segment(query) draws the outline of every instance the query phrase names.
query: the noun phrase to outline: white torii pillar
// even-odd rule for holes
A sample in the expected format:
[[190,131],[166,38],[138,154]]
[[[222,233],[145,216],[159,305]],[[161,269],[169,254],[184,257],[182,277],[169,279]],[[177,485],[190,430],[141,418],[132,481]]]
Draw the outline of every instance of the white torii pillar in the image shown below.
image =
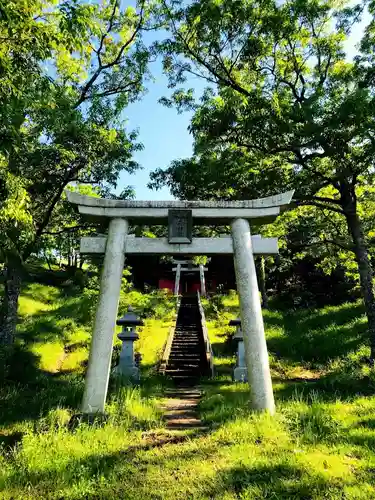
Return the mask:
[[200,277],[201,291],[201,295],[205,297],[206,295],[205,277],[204,272],[205,269],[203,264],[200,264],[199,267]]
[[251,390],[253,408],[259,410],[266,410],[273,415],[275,408],[274,399],[264,327],[253,253],[249,221],[242,219],[236,219],[231,223],[236,279],[240,302],[240,312],[245,351],[245,356],[249,382]]
[[181,265],[179,262],[177,265],[176,272],[175,283],[174,294],[175,296],[179,295],[180,281],[181,269]]
[[103,267],[101,277],[100,290],[95,319],[85,384],[84,394],[81,409],[83,413],[100,413],[104,412],[110,372],[114,336],[125,256],[123,249],[128,228],[128,220],[120,218],[115,218],[110,220]]

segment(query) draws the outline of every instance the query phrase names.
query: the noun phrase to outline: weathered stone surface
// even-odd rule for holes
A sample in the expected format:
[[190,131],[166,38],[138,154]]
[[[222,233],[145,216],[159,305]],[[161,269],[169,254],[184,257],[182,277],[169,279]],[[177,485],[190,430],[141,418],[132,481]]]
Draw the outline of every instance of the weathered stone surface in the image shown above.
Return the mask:
[[[123,247],[126,254],[143,254],[148,255],[153,254],[172,255],[176,254],[193,255],[233,254],[233,246],[231,238],[193,238],[192,244],[169,244],[167,238],[152,238],[128,236],[125,240]],[[278,242],[277,238],[261,238],[256,235],[252,237],[252,242],[253,253],[259,255],[270,255],[278,253]],[[83,254],[96,253],[104,253],[106,242],[106,237],[82,237],[80,251]]]
[[176,297],[179,293],[180,285],[181,267],[181,264],[178,264],[176,269],[175,284],[174,290],[174,294]]
[[101,279],[100,292],[97,308],[92,339],[82,407],[82,413],[91,413],[104,412],[110,369],[114,333],[115,329],[122,274],[125,256],[123,251],[128,225],[126,220],[117,218],[110,221],[108,236],[106,244],[104,262]]
[[[251,208],[196,208],[192,209],[192,214],[194,225],[205,225],[212,221],[216,224],[220,224],[224,225],[234,218],[256,219],[255,220],[270,223],[280,214],[280,207]],[[161,224],[166,224],[168,219],[169,208],[142,208],[120,207],[116,208],[106,207],[95,207],[79,205],[78,209],[81,214],[95,219],[102,218],[111,218],[118,217],[127,218],[130,222],[148,224],[146,223]]]
[[157,208],[176,209],[211,208],[232,208],[236,209],[243,208],[259,208],[274,207],[288,205],[292,198],[294,191],[290,191],[263,198],[248,200],[224,201],[226,200],[210,201],[201,200],[189,201],[149,201],[127,200],[116,200],[91,197],[67,190],[66,192],[68,200],[72,203],[78,205],[92,207],[115,208],[129,208],[136,209],[140,208],[153,209]]
[[233,380],[241,382],[248,382],[248,377],[246,365],[245,349],[244,348],[243,334],[241,326],[241,322],[240,318],[235,320],[231,320],[229,324],[231,326],[236,326],[236,332],[234,336],[233,335],[233,340],[237,342],[237,359],[236,366],[233,372]]
[[280,212],[291,200],[294,191],[287,192],[264,198],[249,200],[227,201],[223,200],[213,201],[149,201],[117,200],[96,198],[67,191],[68,200],[78,206],[79,212],[93,218],[120,217],[127,218],[130,222],[134,221],[140,223],[167,223],[169,211],[178,209],[183,210],[191,210],[194,225],[207,224],[209,219],[218,224],[224,224],[235,218],[253,219],[257,220],[264,219],[264,222],[270,222],[275,219]]
[[134,331],[121,334],[117,337],[122,340],[122,346],[119,358],[119,362],[114,370],[114,374],[118,376],[131,379],[133,381],[138,382],[140,378],[139,369],[135,364],[134,349],[134,343],[139,337]]
[[201,265],[199,267],[200,275],[201,293],[202,296],[206,296],[206,291],[205,276],[204,272],[208,269]]
[[235,268],[237,285],[240,301],[240,311],[245,352],[245,356],[251,394],[252,406],[255,410],[268,411],[273,414],[275,410],[274,401],[267,349],[257,280],[252,248],[252,242],[249,223],[243,219],[235,219],[231,224],[233,243]]

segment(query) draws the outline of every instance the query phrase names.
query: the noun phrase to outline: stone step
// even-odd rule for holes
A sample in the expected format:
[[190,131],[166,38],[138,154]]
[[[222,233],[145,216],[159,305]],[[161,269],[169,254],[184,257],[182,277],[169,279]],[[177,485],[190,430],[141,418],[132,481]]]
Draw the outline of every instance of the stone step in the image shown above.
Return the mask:
[[180,334],[182,335],[174,336],[174,340],[180,340],[193,341],[197,342],[197,341],[201,340],[202,337],[200,335],[198,336],[192,336],[184,334]]
[[204,345],[202,328],[200,322],[200,316],[198,306],[198,302],[196,297],[183,297],[181,301],[175,330],[168,362],[165,373],[172,378],[178,387],[184,386],[189,387],[197,384],[201,376],[205,374],[206,370],[206,360],[204,354]]
[[172,343],[178,344],[189,345],[197,345],[197,346],[201,344],[203,345],[203,341],[199,340],[201,339],[194,340],[196,339],[191,340],[187,339],[174,339]]
[[[174,367],[184,366],[185,364],[195,366],[202,367],[205,365],[200,360],[196,361],[184,361],[180,360],[174,361],[175,360],[171,360],[168,362],[168,366],[176,366]],[[180,364],[181,363],[183,364]]]
[[179,352],[185,354],[193,353],[194,354],[199,354],[203,353],[203,349],[200,349],[199,346],[189,346],[183,345],[185,346],[179,345],[173,345],[171,349],[171,353]]
[[174,349],[181,350],[179,349],[188,350],[192,349],[200,352],[202,349],[203,351],[203,344],[194,343],[188,344],[190,343],[173,343],[171,347],[172,351]]
[[202,367],[201,363],[199,362],[196,363],[187,361],[184,362],[179,360],[180,361],[169,361],[167,367],[167,369],[201,369]]
[[202,344],[199,342],[179,341],[173,341],[172,346],[177,346],[190,347],[194,346],[199,347],[202,345],[203,347],[203,342]]
[[182,348],[197,348],[199,351],[202,347],[203,349],[203,343],[194,342],[190,343],[186,342],[173,342],[172,344],[172,348],[175,347]]
[[201,333],[197,332],[183,330],[181,331],[175,331],[174,337],[202,337]]
[[174,348],[181,349],[194,349],[198,351],[202,350],[203,348],[203,344],[197,343],[172,343],[172,351],[173,349]]
[[198,349],[173,349],[171,350],[171,354],[172,356],[183,357],[189,357],[192,355],[197,355],[201,358],[202,356],[203,358],[202,351]]
[[190,376],[190,377],[174,375],[173,378],[174,384],[179,387],[192,387],[196,386],[199,382],[200,376]]
[[199,354],[203,352],[203,349],[198,345],[190,345],[192,346],[184,345],[178,345],[174,344],[176,345],[172,345],[171,349],[171,353],[178,352],[185,352],[190,353]]
[[182,325],[177,325],[175,329],[175,332],[179,333],[183,332],[190,333],[201,334],[201,330],[198,325],[190,328],[186,325],[184,325],[180,324]]
[[174,336],[173,340],[182,340],[193,341],[197,342],[202,339],[203,341],[203,337],[200,335],[195,335],[195,334],[191,336],[191,335],[183,333],[176,336]]
[[174,352],[170,354],[169,359],[182,360],[189,360],[197,362],[201,360],[205,360],[206,358],[201,351],[195,351],[197,352],[186,350],[178,350],[180,351],[175,350]]
[[198,337],[199,338],[194,338],[183,336],[179,337],[174,337],[173,342],[191,342],[198,343],[202,340]]
[[197,329],[190,329],[190,330],[183,327],[184,328],[176,329],[175,330],[175,334],[180,335],[196,335],[201,336],[201,332]]
[[199,375],[200,374],[204,371],[202,366],[196,365],[198,366],[190,365],[182,365],[176,366],[172,364],[168,364],[167,369],[165,370],[171,374],[181,374],[181,372],[183,372],[182,374],[187,374],[185,373],[191,374],[195,374]]
[[166,373],[170,376],[174,377],[175,376],[183,377],[184,376],[188,377],[191,376],[195,376],[199,377],[201,373],[201,370],[191,369],[168,369],[167,367]]
[[204,364],[200,359],[201,358],[193,359],[183,359],[181,358],[173,359],[174,358],[170,359],[169,358],[168,365],[175,365],[178,363],[185,363],[193,365],[195,365],[199,364],[199,366],[205,365]]
[[190,330],[182,329],[180,330],[175,330],[175,335],[179,335],[194,336],[201,336],[201,333],[197,330]]
[[169,357],[169,361],[183,361],[200,362],[203,357],[199,355],[191,355],[181,354],[179,355],[174,355]]
[[203,335],[198,331],[188,331],[184,329],[183,329],[179,331],[175,331],[175,335],[184,336],[196,336],[200,337]]

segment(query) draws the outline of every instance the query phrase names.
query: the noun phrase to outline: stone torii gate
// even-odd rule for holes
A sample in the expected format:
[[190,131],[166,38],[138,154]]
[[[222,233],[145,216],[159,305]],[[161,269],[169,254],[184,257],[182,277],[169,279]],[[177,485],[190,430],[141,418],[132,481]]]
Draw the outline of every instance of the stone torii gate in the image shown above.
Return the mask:
[[181,272],[199,272],[200,280],[200,292],[201,296],[205,296],[206,294],[205,279],[204,272],[209,269],[202,264],[199,264],[198,267],[193,267],[193,260],[173,260],[173,263],[177,266],[171,269],[176,272],[175,280],[174,295],[179,295],[180,283]]
[[[278,253],[277,239],[251,236],[249,220],[256,223],[263,224],[273,221],[290,202],[293,195],[292,191],[260,199],[239,201],[141,201],[101,199],[67,191],[68,200],[77,206],[80,213],[91,218],[108,220],[108,237],[85,237],[81,239],[81,253],[105,253],[100,286],[100,293],[96,313],[82,405],[82,413],[103,412],[107,393],[114,336],[125,254],[198,255],[233,254],[244,342],[246,361],[251,394],[252,408],[274,412],[274,401],[259,293],[253,254],[268,255]],[[129,223],[155,225],[169,223],[169,238],[138,238],[128,234]],[[231,238],[192,238],[191,231],[193,223],[197,225],[231,225]]]

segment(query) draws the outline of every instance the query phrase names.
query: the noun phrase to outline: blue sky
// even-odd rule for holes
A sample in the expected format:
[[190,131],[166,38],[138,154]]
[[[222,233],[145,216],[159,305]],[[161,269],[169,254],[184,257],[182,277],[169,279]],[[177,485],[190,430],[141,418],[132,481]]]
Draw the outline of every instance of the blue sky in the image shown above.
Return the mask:
[[[171,90],[167,88],[167,78],[163,75],[161,61],[152,64],[151,70],[155,81],[148,84],[148,91],[141,101],[131,104],[125,112],[128,122],[129,129],[139,129],[139,140],[144,146],[143,151],[135,153],[135,160],[144,168],[131,175],[123,173],[120,179],[117,191],[120,192],[125,185],[132,185],[136,193],[136,200],[166,200],[173,199],[168,189],[164,188],[158,191],[154,191],[147,188],[149,180],[149,173],[159,167],[166,168],[172,160],[190,156],[192,152],[192,137],[187,130],[191,119],[192,113],[185,112],[180,114],[173,108],[168,108],[158,103],[160,97],[171,95]],[[195,89],[195,93],[199,96],[205,87],[207,83],[197,78],[192,78],[187,82],[187,86]]]
[[[164,200],[173,199],[167,188],[157,191],[149,190],[146,185],[149,181],[149,173],[159,167],[164,168],[174,159],[190,156],[192,152],[192,137],[187,130],[191,117],[191,113],[178,114],[174,108],[168,108],[158,103],[159,98],[170,94],[167,84],[167,79],[162,73],[161,63],[157,62],[152,66],[153,75],[156,81],[148,84],[149,88],[147,93],[141,101],[131,104],[126,111],[129,129],[139,129],[139,140],[144,146],[143,151],[135,153],[135,160],[144,168],[133,175],[123,173],[119,181],[118,192],[126,185],[132,185],[136,192],[136,199],[153,200]],[[204,88],[204,82],[195,80],[191,85],[198,90]]]
[[[127,185],[134,186],[137,200],[168,200],[173,199],[168,189],[164,188],[158,191],[152,191],[147,188],[150,172],[158,168],[166,168],[172,160],[190,156],[192,152],[192,137],[187,130],[190,122],[191,113],[186,112],[179,115],[175,109],[168,108],[158,103],[160,97],[170,95],[171,91],[167,87],[167,79],[162,73],[161,61],[157,61],[150,67],[156,82],[148,84],[148,92],[142,100],[129,106],[125,112],[128,122],[128,129],[139,129],[139,140],[144,144],[144,150],[135,154],[135,160],[144,168],[131,175],[124,173],[120,176],[117,192],[119,192]],[[363,27],[369,22],[369,17],[366,15],[347,43],[346,48],[349,57],[353,57],[356,45],[362,37]],[[200,95],[207,83],[202,80],[191,78],[186,85],[195,89],[196,95]]]

